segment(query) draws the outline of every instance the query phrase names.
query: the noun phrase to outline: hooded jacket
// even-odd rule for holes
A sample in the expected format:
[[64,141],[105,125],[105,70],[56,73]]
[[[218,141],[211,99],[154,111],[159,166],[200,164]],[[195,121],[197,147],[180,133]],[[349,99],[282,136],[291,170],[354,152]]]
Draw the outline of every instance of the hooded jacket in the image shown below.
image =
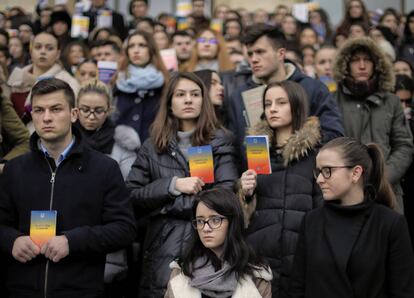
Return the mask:
[[[341,112],[346,136],[353,137],[364,143],[376,143],[381,147],[386,161],[388,177],[396,192],[397,197],[401,198],[402,192],[399,182],[407,169],[411,163],[414,150],[411,133],[406,125],[403,110],[401,106],[399,98],[390,92],[393,88],[395,79],[393,70],[391,64],[379,47],[370,38],[358,38],[347,41],[338,53],[334,65],[334,78],[338,84],[338,88],[335,97]],[[358,94],[354,94],[345,86],[345,78],[350,77],[349,66],[352,55],[358,50],[363,50],[369,53],[374,63],[374,72],[377,78],[377,88],[375,92],[368,96],[362,97]],[[398,203],[402,208],[402,200],[400,199]]]
[[[130,244],[135,236],[135,223],[127,191],[118,166],[114,160],[84,146],[80,133],[73,127],[75,142],[65,159],[55,169],[54,162],[39,149],[39,137],[35,132],[31,138],[31,151],[8,162],[5,166],[0,204],[0,251],[8,256],[7,264],[2,263],[7,269],[7,277],[6,284],[10,297],[31,297],[35,298],[46,297],[100,297],[103,293],[103,286],[105,255]],[[15,241],[19,236],[30,235],[30,215],[32,210],[57,210],[56,235],[66,235],[69,247],[69,255],[56,263],[47,260],[42,254],[27,263],[20,263],[12,257],[12,249]]]
[[[315,166],[315,158],[321,138],[319,123],[317,117],[309,117],[303,127],[289,138],[285,146],[279,151],[275,146],[275,139],[274,132],[266,121],[262,121],[247,132],[251,135],[267,135],[269,138],[272,174],[268,175],[258,175],[254,198],[252,202],[246,203],[239,189],[239,196],[247,218],[252,214],[246,233],[247,241],[259,256],[264,258],[269,264],[273,272],[272,289],[273,297],[288,297],[288,283],[302,217],[309,211],[322,204],[322,197],[319,187],[316,183],[312,172]],[[256,208],[251,208],[251,204],[256,204]]]

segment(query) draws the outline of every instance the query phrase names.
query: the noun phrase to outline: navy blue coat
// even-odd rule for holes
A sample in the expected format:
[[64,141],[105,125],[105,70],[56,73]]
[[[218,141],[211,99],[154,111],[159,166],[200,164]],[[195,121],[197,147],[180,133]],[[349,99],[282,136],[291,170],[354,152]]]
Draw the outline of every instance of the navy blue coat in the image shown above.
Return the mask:
[[114,91],[114,101],[116,106],[116,110],[113,114],[112,117],[116,126],[121,124],[133,127],[137,131],[142,144],[149,136],[149,130],[151,125],[155,118],[158,109],[163,87],[150,90],[143,90],[133,93],[126,93],[116,88]]
[[[332,96],[325,85],[319,81],[304,75],[297,67],[294,72],[288,80],[289,80],[299,83],[305,90],[309,98],[309,105],[310,116],[318,116],[320,121],[322,132],[322,141],[326,142],[330,140],[344,135],[344,131],[339,110]],[[235,134],[240,145],[243,143],[247,125],[245,116],[246,112],[242,97],[242,92],[260,86],[253,81],[252,77],[250,77],[245,84],[234,91],[229,101],[228,114],[228,128]]]
[[[6,265],[3,258],[2,265],[8,270],[6,284],[10,297],[46,297],[45,289],[48,297],[100,297],[103,293],[103,283],[106,254],[120,249],[132,243],[135,236],[135,222],[128,194],[119,167],[115,161],[105,155],[89,149],[81,143],[81,134],[76,134],[76,141],[66,158],[61,163],[55,172],[54,184],[52,182],[54,161],[46,158],[43,152],[38,149],[38,136],[33,134],[31,140],[32,151],[8,162],[5,167],[0,202],[0,251],[8,256]],[[18,236],[30,235],[30,215],[32,210],[51,210],[57,210],[56,234],[67,236],[69,247],[69,255],[56,263],[47,260],[43,255],[39,255],[32,260],[23,264],[12,258],[12,250],[14,242]]]

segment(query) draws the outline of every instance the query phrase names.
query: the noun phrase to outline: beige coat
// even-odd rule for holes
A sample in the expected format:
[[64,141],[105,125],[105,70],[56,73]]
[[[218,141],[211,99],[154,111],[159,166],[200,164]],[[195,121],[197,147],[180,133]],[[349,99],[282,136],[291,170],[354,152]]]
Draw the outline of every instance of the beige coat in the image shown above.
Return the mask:
[[[232,298],[271,298],[272,296],[271,286],[272,274],[270,270],[262,269],[254,272],[254,277],[247,276],[239,281],[236,290],[232,296]],[[169,283],[164,298],[201,298],[201,292],[196,288],[190,286],[189,281],[191,279],[183,274],[180,267],[175,261],[170,264],[172,271]]]

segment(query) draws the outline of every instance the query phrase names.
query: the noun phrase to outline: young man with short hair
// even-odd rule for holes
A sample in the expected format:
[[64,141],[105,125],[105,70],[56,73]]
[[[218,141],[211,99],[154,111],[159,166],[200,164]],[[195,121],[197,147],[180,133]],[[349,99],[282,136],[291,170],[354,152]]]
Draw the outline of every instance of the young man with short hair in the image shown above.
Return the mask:
[[248,124],[246,120],[246,109],[243,102],[242,97],[243,92],[261,85],[286,80],[292,80],[302,85],[307,93],[310,107],[310,115],[319,117],[324,142],[343,135],[343,129],[338,108],[327,88],[320,82],[305,75],[292,63],[285,60],[285,40],[283,34],[276,28],[270,25],[262,24],[255,24],[254,26],[248,27],[242,41],[247,46],[248,60],[252,70],[252,75],[245,84],[235,89],[232,94],[228,104],[228,109],[229,127],[236,135],[240,145],[244,140],[246,128]]
[[182,65],[190,59],[192,53],[193,45],[194,47],[194,42],[190,34],[185,31],[176,31],[172,36],[172,46],[176,51],[176,55],[180,66]]
[[[89,149],[83,142],[81,135],[72,125],[77,120],[77,110],[75,106],[75,95],[67,83],[58,79],[51,78],[39,81],[31,91],[32,118],[35,130],[31,137],[31,152],[10,161],[5,165],[0,203],[0,250],[11,258],[5,265],[7,270],[6,286],[9,297],[99,297],[103,295],[103,282],[106,254],[120,249],[130,244],[135,236],[135,225],[132,209],[119,167],[115,161],[105,155]],[[56,228],[54,232],[41,242],[37,242],[33,231],[36,226],[39,230]],[[51,220],[41,226],[34,221],[35,211],[39,212],[40,219],[49,216]]]

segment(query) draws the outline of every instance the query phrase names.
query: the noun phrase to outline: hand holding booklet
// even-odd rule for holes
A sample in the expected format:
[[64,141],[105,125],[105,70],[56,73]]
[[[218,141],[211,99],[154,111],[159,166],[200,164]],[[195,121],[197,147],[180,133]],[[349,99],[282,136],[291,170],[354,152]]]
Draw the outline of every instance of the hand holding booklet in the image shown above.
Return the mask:
[[246,136],[246,149],[248,164],[248,169],[252,169],[258,174],[271,174],[271,170],[269,149],[269,145],[268,136],[263,135],[261,136]]
[[207,145],[205,146],[191,147],[188,149],[189,163],[191,177],[197,177],[201,179],[206,184],[210,183],[214,183],[214,167],[212,149],[211,145]]
[[40,247],[45,243],[56,235],[56,228],[57,210],[47,210],[45,211],[31,211],[30,233],[30,237],[35,244]]

